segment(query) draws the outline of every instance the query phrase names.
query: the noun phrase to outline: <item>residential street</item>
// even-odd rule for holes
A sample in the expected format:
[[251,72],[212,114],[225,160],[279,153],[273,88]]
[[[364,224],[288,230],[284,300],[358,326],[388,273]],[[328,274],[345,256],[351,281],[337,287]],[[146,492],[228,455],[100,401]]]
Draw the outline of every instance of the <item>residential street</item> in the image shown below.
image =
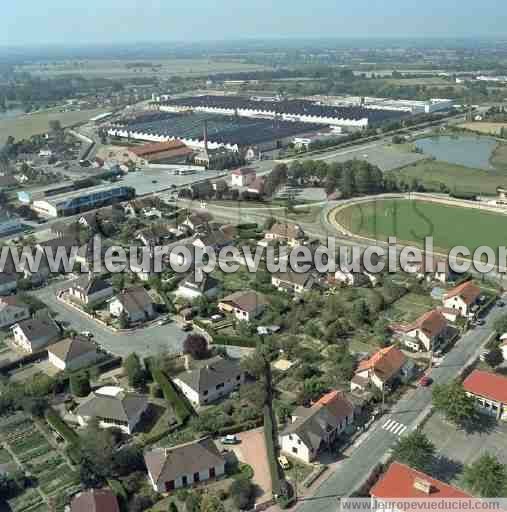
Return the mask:
[[[351,493],[362,481],[388,451],[395,445],[400,433],[407,432],[415,428],[419,416],[422,416],[431,405],[431,387],[427,388],[418,387],[416,390],[410,391],[394,406],[393,410],[385,414],[366,438],[353,452],[351,457],[340,462],[334,472],[330,474],[313,496],[302,501],[298,508],[298,512],[335,512],[337,507],[337,496],[345,496]],[[443,383],[452,380],[469,361],[479,355],[483,346],[493,332],[493,321],[506,312],[504,309],[494,307],[486,319],[485,325],[471,330],[457,342],[456,346],[447,354],[441,366],[432,370],[431,375],[435,383]]]

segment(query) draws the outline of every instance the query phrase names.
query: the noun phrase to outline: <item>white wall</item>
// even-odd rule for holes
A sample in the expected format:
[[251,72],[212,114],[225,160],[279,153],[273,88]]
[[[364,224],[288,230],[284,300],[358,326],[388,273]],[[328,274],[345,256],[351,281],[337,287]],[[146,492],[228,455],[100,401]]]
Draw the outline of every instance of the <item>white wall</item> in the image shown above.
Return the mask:
[[282,451],[291,456],[299,459],[306,463],[310,463],[313,459],[313,455],[310,450],[299,437],[297,434],[287,434],[289,435],[280,436],[279,440],[280,442],[281,451]]

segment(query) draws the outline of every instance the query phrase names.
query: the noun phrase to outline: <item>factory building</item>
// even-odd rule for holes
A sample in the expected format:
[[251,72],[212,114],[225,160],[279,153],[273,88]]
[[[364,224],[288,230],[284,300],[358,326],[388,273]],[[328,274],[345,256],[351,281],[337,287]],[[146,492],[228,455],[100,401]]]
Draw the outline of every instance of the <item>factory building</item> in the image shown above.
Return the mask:
[[33,201],[32,208],[35,211],[46,216],[53,217],[61,217],[71,215],[120,202],[129,200],[135,197],[135,189],[131,187],[110,185],[103,185],[56,195]]
[[223,149],[234,152],[244,152],[253,147],[257,153],[281,148],[289,145],[293,140],[295,136],[306,136],[314,133],[322,128],[321,124],[286,121],[275,119],[262,119],[212,114],[203,112],[189,113],[147,112],[136,118],[117,122],[109,128],[108,135],[117,137],[154,142],[164,142],[177,140],[195,150],[212,152]]
[[232,115],[250,118],[279,118],[285,121],[290,121],[306,123],[314,123],[342,127],[352,129],[364,129],[370,126],[378,126],[386,122],[400,119],[410,114],[406,112],[385,108],[369,109],[361,105],[355,106],[329,106],[306,100],[265,101],[235,96],[202,96],[174,99],[158,103],[160,111],[179,112],[190,110],[225,115]]

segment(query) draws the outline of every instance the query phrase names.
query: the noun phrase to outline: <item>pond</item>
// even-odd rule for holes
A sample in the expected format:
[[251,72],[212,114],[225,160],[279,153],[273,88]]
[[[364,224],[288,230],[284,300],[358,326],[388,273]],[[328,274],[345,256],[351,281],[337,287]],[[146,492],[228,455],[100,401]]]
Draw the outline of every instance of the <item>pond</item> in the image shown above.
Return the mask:
[[463,135],[465,136],[440,136],[420,139],[416,141],[416,146],[426,154],[432,156],[436,159],[454,164],[475,168],[487,170],[495,170],[494,166],[490,162],[490,158],[497,144],[495,140],[489,137],[473,136]]

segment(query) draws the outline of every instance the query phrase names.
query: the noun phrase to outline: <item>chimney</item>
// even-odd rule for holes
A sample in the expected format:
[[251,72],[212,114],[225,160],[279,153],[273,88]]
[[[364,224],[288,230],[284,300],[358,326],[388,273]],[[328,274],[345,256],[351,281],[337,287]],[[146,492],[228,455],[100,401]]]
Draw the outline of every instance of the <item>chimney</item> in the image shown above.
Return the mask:
[[414,480],[413,488],[417,490],[418,490],[428,495],[431,494],[432,488],[431,482],[428,481],[418,477]]
[[204,135],[204,147],[206,154],[208,151],[208,133],[207,120],[204,120],[203,137]]

